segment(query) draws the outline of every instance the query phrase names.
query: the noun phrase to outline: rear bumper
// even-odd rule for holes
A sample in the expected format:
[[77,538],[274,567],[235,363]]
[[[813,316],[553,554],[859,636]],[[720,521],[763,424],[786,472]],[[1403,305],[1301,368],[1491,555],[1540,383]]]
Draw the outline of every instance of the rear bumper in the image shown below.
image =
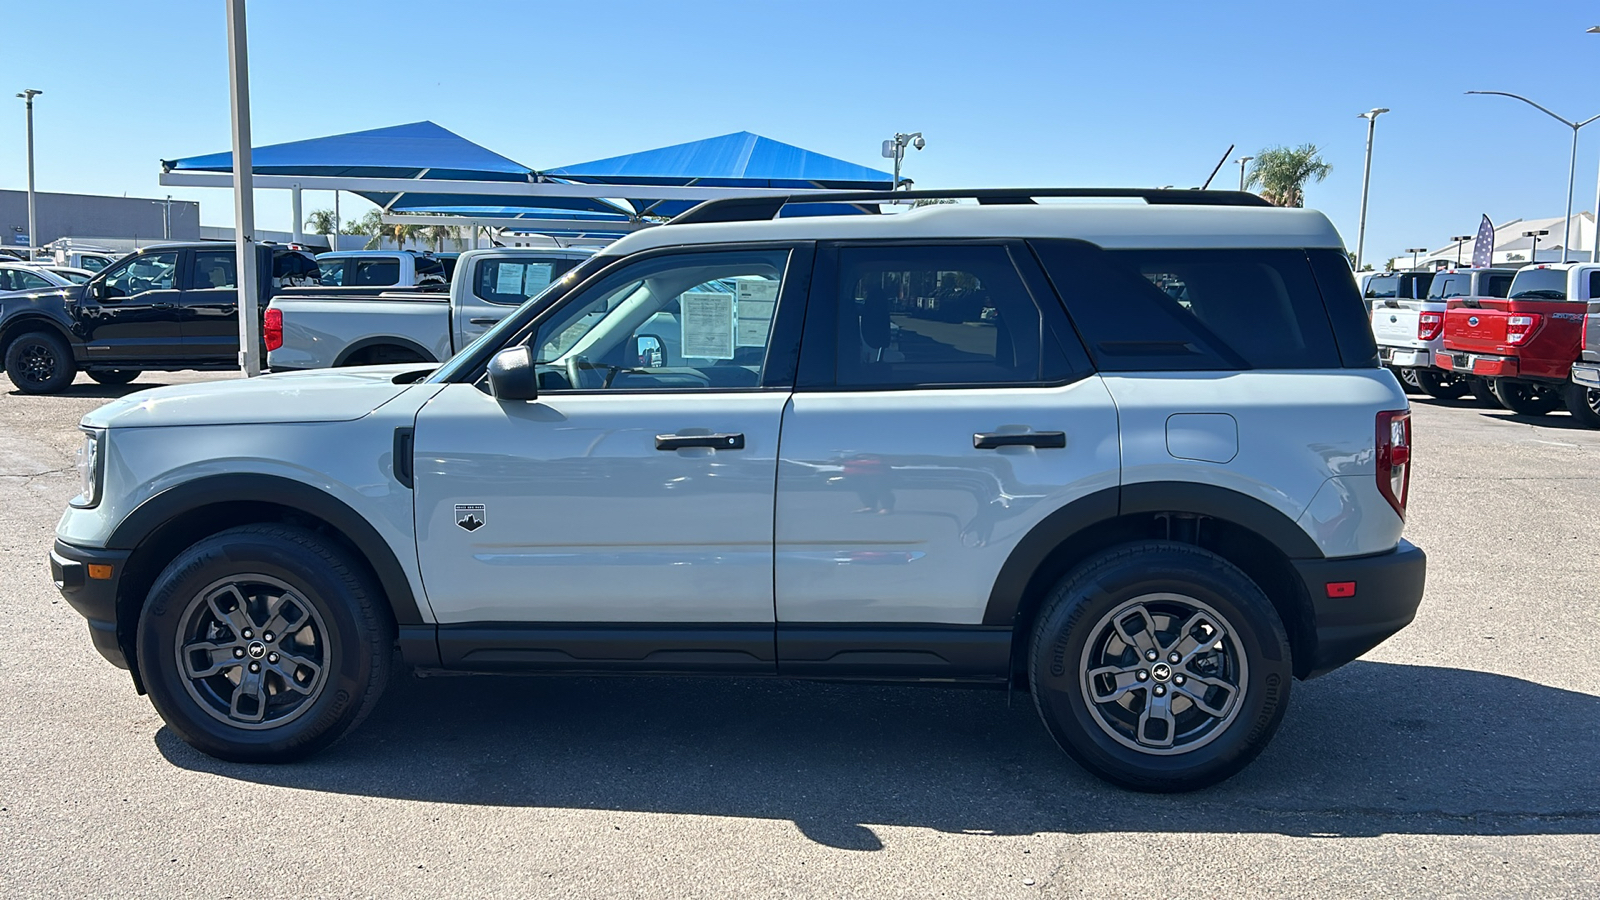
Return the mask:
[[[1320,676],[1353,660],[1411,623],[1420,604],[1425,586],[1426,556],[1421,549],[1402,539],[1394,550],[1369,556],[1347,558],[1292,561],[1310,596],[1315,616],[1315,645],[1305,678]],[[1343,597],[1328,597],[1328,584],[1354,583],[1354,594]]]
[[1434,363],[1440,369],[1457,372],[1461,374],[1489,377],[1518,377],[1520,373],[1520,365],[1517,357],[1498,356],[1451,351],[1440,351],[1435,354]]
[[[98,652],[117,667],[128,669],[128,663],[118,639],[116,605],[119,581],[130,551],[94,549],[76,546],[57,540],[49,556],[53,581],[69,605],[87,620],[92,641]],[[109,568],[109,577],[90,577],[105,574],[102,566]],[[97,567],[93,574],[90,566]]]
[[1379,345],[1380,360],[1383,365],[1404,368],[1427,368],[1433,365],[1432,353],[1425,349],[1410,348]]
[[1586,363],[1577,363],[1572,366],[1570,378],[1572,382],[1594,389],[1600,389],[1600,364]]

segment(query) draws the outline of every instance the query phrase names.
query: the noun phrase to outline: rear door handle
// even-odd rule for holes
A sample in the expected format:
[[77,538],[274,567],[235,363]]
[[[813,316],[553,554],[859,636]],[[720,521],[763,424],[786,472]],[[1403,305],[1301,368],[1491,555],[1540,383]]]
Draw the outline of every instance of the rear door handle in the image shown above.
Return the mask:
[[469,323],[473,325],[484,325],[484,326],[497,324],[499,320],[494,318],[469,318]]
[[1055,431],[1046,432],[994,433],[974,433],[973,438],[974,449],[993,449],[1009,446],[1032,446],[1038,448],[1047,448],[1060,449],[1066,446],[1065,432]]
[[745,448],[745,437],[743,433],[718,433],[720,434],[686,435],[667,434],[655,436],[655,446],[657,450],[668,451],[690,448],[707,448],[719,450],[737,450]]

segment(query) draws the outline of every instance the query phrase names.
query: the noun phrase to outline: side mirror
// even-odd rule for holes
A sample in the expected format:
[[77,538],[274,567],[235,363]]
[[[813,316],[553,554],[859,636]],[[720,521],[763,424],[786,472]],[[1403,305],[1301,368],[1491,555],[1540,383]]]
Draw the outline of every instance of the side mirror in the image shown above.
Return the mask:
[[659,336],[652,334],[642,334],[635,337],[635,350],[634,354],[637,366],[643,368],[660,368],[667,366],[666,352],[663,341]]
[[537,375],[531,350],[526,346],[517,346],[500,351],[489,362],[487,372],[491,393],[498,401],[528,401],[536,399],[538,395]]

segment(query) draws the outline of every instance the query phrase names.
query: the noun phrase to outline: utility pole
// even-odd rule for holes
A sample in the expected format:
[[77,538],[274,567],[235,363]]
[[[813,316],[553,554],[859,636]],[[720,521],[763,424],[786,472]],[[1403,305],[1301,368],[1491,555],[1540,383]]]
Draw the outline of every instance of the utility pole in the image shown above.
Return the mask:
[[1237,161],[1240,167],[1239,189],[1242,193],[1245,189],[1246,177],[1246,164],[1256,157],[1250,156],[1243,156]]
[[1358,230],[1358,245],[1356,255],[1355,270],[1360,271],[1362,266],[1364,251],[1364,236],[1367,214],[1373,143],[1376,117],[1391,110],[1385,108],[1375,108],[1357,116],[1367,119],[1369,125],[1366,143],[1366,150]]
[[901,181],[900,171],[905,149],[908,145],[920,151],[925,147],[925,141],[921,132],[913,133],[896,133],[892,139],[884,141],[882,147],[882,157],[894,159],[893,190],[898,190]]
[[247,378],[261,375],[260,323],[257,261],[254,237],[253,170],[251,147],[245,0],[226,0],[229,56],[235,215],[235,236],[238,276],[238,317],[240,341],[239,364]]
[[39,245],[36,215],[33,110],[33,98],[44,92],[34,89],[27,89],[16,96],[25,100],[26,112],[27,172],[28,242],[27,258],[31,260],[35,258],[33,248]]
[[1593,116],[1580,122],[1569,120],[1523,96],[1501,91],[1466,91],[1467,94],[1503,96],[1519,100],[1541,111],[1570,128],[1573,132],[1569,165],[1569,174],[1567,190],[1566,216],[1563,233],[1562,262],[1568,262],[1570,240],[1575,169],[1579,132],[1584,127],[1600,119],[1600,115]]
[[1413,264],[1412,271],[1417,270],[1418,260],[1418,253],[1427,252],[1427,248],[1423,248],[1407,248],[1405,252],[1409,252],[1413,253]]

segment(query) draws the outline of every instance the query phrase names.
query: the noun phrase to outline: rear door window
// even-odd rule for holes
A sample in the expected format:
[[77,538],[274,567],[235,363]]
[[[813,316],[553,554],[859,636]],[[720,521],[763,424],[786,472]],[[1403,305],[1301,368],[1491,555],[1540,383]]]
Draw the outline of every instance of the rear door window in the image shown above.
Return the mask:
[[1492,274],[1480,276],[1479,296],[1498,298],[1504,298],[1508,296],[1510,286],[1513,280],[1514,276],[1510,274]]
[[[433,257],[415,257],[414,262],[417,285],[432,284],[439,285],[446,284],[448,280],[443,263]],[[398,271],[395,279],[398,281]]]
[[1397,299],[1400,283],[1399,276],[1392,274],[1375,275],[1368,279],[1364,295],[1365,299]]
[[1567,300],[1566,286],[1567,276],[1564,270],[1541,268],[1524,268],[1516,274],[1510,287],[1509,298],[1517,299]]
[[356,258],[350,261],[349,272],[346,284],[352,286],[390,286],[397,285],[399,281],[399,260],[395,258]]
[[543,291],[546,287],[576,266],[579,260],[568,258],[542,258],[530,256],[481,260],[474,271],[473,292],[478,298],[491,303],[507,305],[519,305]]
[[1305,251],[1268,249],[1206,250],[1106,250],[1081,241],[1037,241],[1033,245],[1100,371],[1140,371],[1339,368],[1343,364],[1315,274]]

